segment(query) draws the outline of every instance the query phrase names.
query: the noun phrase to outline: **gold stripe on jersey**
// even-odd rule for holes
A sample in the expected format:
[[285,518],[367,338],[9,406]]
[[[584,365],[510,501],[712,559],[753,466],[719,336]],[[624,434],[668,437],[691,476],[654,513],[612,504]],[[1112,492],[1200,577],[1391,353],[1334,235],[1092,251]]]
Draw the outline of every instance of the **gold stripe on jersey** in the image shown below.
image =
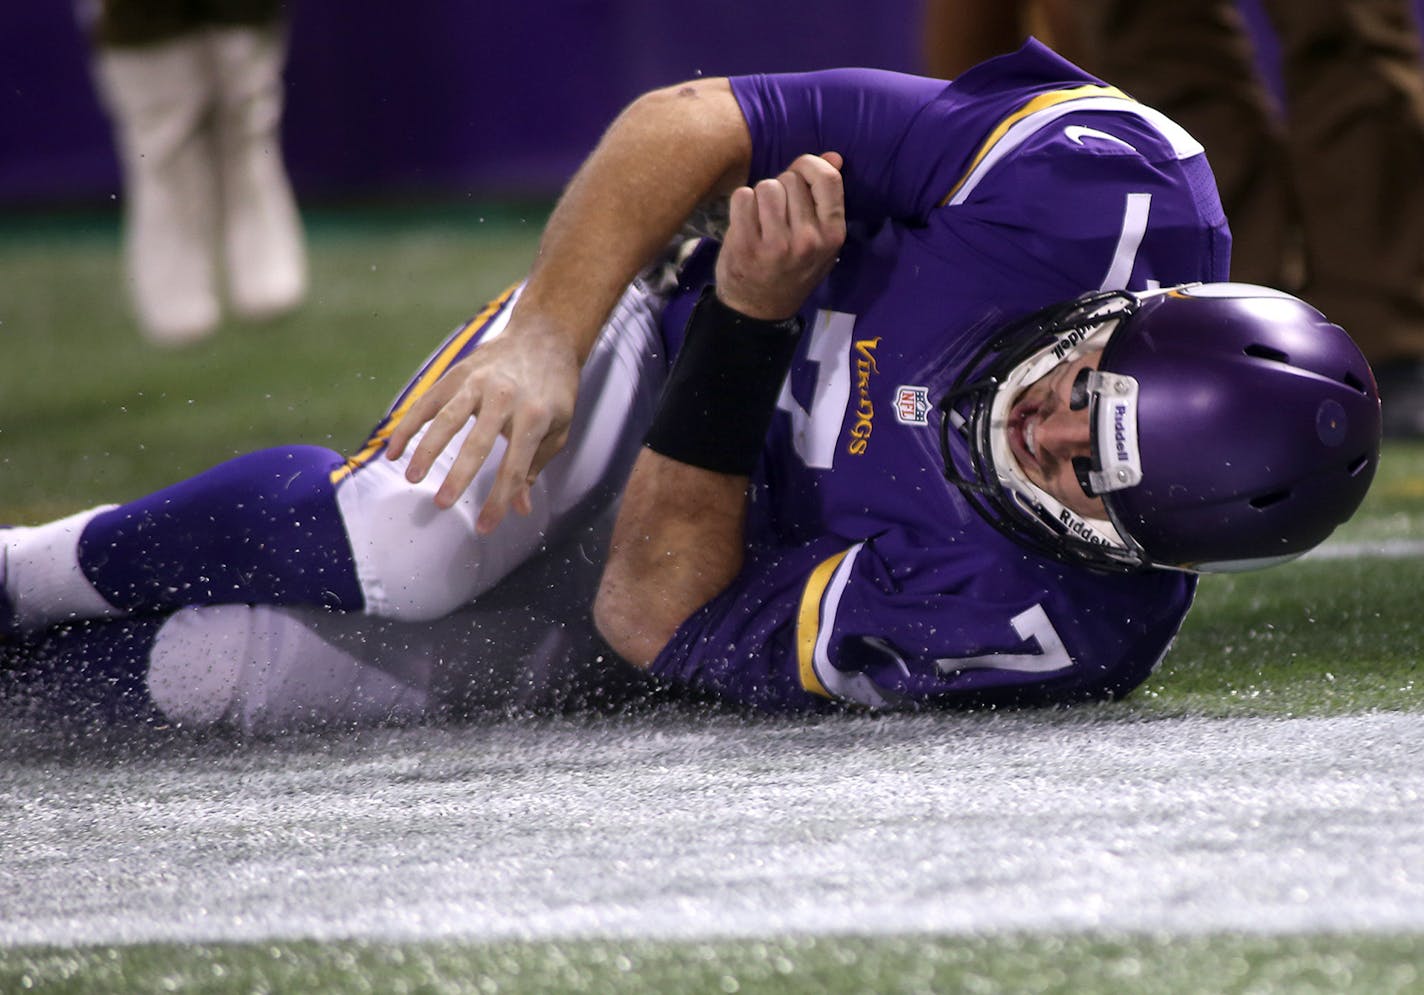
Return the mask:
[[800,681],[803,689],[826,698],[833,697],[816,674],[814,667],[814,655],[820,628],[822,599],[836,569],[851,550],[847,549],[838,553],[819,564],[812,572],[803,591],[798,615],[796,640]]
[[427,364],[396,407],[387,415],[358,452],[347,459],[343,465],[332,471],[330,478],[332,484],[338,483],[369,462],[384,448],[394,428],[419,398],[435,384],[465,347],[506,304],[519,285],[515,284],[504,291],[452,337]]
[[971,176],[996,145],[1015,124],[1032,114],[1068,101],[1094,97],[1116,97],[1131,100],[1123,91],[1108,85],[1086,84],[1081,86],[1038,94],[999,123],[983,143],[962,176],[940,202],[939,206],[946,206]]

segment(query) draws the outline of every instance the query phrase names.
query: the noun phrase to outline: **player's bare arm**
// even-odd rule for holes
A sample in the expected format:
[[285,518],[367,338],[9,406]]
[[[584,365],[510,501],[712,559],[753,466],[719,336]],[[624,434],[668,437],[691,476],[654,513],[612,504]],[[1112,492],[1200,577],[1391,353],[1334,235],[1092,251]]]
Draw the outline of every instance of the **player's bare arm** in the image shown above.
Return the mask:
[[505,333],[453,367],[404,417],[390,438],[388,456],[398,458],[418,431],[430,424],[410,461],[407,476],[414,482],[425,478],[434,460],[473,416],[479,419],[435,497],[438,505],[448,508],[471,483],[501,434],[509,440],[495,483],[476,524],[481,533],[494,529],[510,507],[529,512],[529,485],[566,440],[576,398],[578,373],[604,321],[627,284],[666,244],[701,200],[728,193],[747,179],[751,150],[749,131],[726,79],[707,79],[655,91],[635,101],[618,118],[569,185],[547,225],[527,283]]
[[[595,619],[604,638],[625,660],[648,667],[687,617],[725,588],[742,567],[747,474],[716,472],[645,448],[638,458],[625,492],[595,607]],[[780,177],[732,192],[728,229],[716,268],[716,296],[721,303],[747,317],[773,322],[791,318],[833,264],[846,233],[840,155],[829,152],[823,156],[802,156]]]

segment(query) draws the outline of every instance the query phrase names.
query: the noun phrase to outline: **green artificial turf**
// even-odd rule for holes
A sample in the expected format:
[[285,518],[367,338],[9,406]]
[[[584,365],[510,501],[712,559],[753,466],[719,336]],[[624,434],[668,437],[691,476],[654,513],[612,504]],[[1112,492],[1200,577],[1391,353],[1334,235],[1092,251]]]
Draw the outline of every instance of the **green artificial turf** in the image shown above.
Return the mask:
[[[235,454],[268,445],[310,441],[346,451],[358,443],[408,374],[454,325],[521,275],[534,251],[539,209],[371,211],[311,218],[313,294],[302,313],[261,328],[228,324],[211,343],[172,352],[143,343],[122,302],[117,223],[112,216],[0,223],[0,522],[33,523],[100,502],[130,499]],[[1072,934],[993,937],[833,937],[737,942],[408,943],[296,942],[0,950],[0,991],[9,992],[843,992],[1410,992],[1423,990],[1424,941],[1414,936],[1102,936]],[[1119,708],[1151,713],[1313,715],[1424,707],[1418,668],[1424,639],[1417,593],[1424,589],[1424,562],[1409,556],[1310,560],[1258,574],[1206,578],[1175,651],[1143,688]],[[1424,445],[1390,444],[1378,482],[1360,517],[1340,532],[1342,542],[1424,540]]]
[[784,995],[942,995],[946,993],[1062,995],[1153,995],[1157,993],[1294,993],[1304,995],[1349,992],[1391,995],[1424,989],[1424,942],[1414,937],[1335,935],[1284,938],[1223,935],[1184,937],[1067,935],[1055,936],[939,937],[927,936],[782,938],[737,942],[590,941],[488,944],[315,942],[175,945],[0,951],[0,991],[54,993],[103,992],[282,993],[404,993],[428,995],[571,993],[661,995],[684,993],[780,993]]

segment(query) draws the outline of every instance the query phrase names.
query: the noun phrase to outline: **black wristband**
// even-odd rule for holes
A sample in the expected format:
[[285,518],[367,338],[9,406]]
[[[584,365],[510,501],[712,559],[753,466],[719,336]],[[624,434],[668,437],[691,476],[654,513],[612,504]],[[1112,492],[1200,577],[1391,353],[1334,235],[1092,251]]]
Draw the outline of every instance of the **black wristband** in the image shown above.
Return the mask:
[[716,297],[713,286],[704,291],[689,319],[683,344],[670,372],[645,441],[648,448],[677,461],[721,473],[750,476],[756,465],[782,384],[785,379],[804,323],[798,316],[776,322],[750,318],[726,306]]

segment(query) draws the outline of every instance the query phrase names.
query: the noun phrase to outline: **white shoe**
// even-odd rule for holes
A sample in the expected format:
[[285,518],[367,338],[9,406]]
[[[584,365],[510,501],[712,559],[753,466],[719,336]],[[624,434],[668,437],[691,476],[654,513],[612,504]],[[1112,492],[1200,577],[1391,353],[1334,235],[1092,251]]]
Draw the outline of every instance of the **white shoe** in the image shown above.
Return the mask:
[[216,155],[206,125],[212,92],[203,39],[184,39],[136,49],[104,49],[99,52],[96,66],[101,88],[115,124],[125,186],[125,258],[128,287],[141,328],[149,339],[164,344],[182,344],[203,338],[215,331],[220,319],[215,267],[217,220]]
[[214,134],[222,183],[222,221],[225,270],[229,303],[240,317],[266,321],[300,306],[307,292],[307,260],[301,221],[284,166],[279,134],[283,98],[281,75],[285,52],[285,31],[274,28],[224,28],[208,31],[217,90],[214,118]]

